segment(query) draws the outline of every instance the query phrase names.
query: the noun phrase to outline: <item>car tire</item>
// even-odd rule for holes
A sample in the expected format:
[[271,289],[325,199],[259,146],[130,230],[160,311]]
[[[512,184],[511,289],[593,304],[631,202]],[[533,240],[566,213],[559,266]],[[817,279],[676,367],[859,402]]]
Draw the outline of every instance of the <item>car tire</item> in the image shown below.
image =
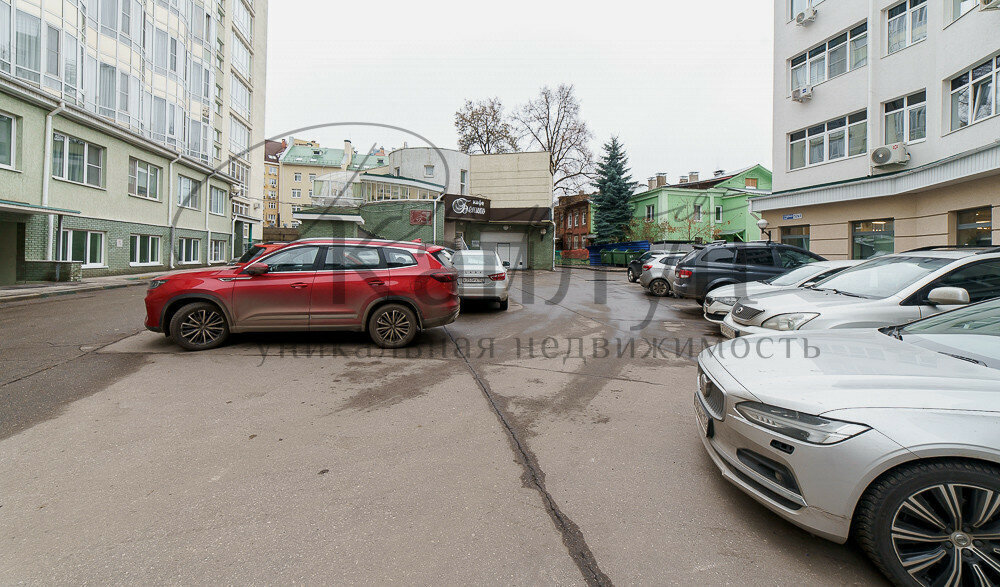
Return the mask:
[[499,302],[498,305],[500,311],[507,311],[509,306],[509,301],[510,300],[506,299]]
[[220,346],[229,338],[230,332],[228,322],[223,311],[216,305],[206,302],[199,302],[186,305],[179,309],[170,320],[170,337],[179,346],[189,351],[197,351],[208,350]]
[[656,279],[649,283],[649,291],[654,295],[660,297],[664,297],[668,295],[671,289],[669,283],[663,279]]
[[629,268],[627,272],[627,278],[629,282],[634,283],[638,281],[638,277],[634,273],[633,269]]
[[400,304],[387,304],[376,309],[368,319],[368,335],[376,345],[382,348],[400,348],[409,345],[415,338],[419,330],[419,324],[415,312],[407,306]]
[[[956,567],[963,581],[954,580],[952,584],[964,584],[979,579],[981,584],[1000,584],[1000,556],[995,549],[996,539],[977,539],[978,534],[995,534],[1000,521],[1000,508],[989,507],[1000,491],[1000,467],[973,461],[932,461],[913,464],[892,471],[881,478],[866,491],[858,506],[854,521],[853,533],[857,542],[879,569],[897,585],[928,585],[949,577]],[[899,528],[904,528],[918,536],[900,534]],[[992,563],[983,563],[983,557],[989,557]],[[904,565],[904,559],[912,564]]]

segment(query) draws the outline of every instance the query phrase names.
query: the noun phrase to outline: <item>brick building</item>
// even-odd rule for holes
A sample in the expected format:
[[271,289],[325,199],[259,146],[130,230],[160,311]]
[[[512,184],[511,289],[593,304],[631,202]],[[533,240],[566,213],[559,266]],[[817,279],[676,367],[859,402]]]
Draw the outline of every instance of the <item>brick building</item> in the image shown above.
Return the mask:
[[582,249],[591,244],[596,237],[592,229],[592,214],[593,202],[592,195],[581,192],[575,195],[561,196],[555,209],[556,235],[556,248],[563,251]]

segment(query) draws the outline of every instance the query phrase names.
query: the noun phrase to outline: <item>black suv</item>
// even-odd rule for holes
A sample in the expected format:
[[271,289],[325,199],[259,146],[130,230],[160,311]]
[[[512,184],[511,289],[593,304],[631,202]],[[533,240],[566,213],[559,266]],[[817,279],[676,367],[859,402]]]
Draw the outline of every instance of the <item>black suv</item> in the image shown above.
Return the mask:
[[673,291],[676,296],[696,299],[701,303],[708,292],[719,286],[767,279],[808,263],[826,259],[799,247],[771,242],[750,242],[746,243],[712,243],[690,253],[675,266]]

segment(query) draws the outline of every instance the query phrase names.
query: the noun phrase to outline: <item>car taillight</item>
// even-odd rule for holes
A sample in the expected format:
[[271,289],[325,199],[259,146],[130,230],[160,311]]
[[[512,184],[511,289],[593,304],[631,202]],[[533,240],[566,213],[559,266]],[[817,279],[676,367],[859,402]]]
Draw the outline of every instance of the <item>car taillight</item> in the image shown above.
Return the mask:
[[652,264],[648,264],[642,266],[643,271],[649,270],[652,268]]
[[457,273],[453,272],[437,272],[429,275],[434,279],[443,283],[452,283],[456,281],[457,277]]
[[494,273],[496,274],[492,274],[488,275],[489,279],[493,281],[504,281],[506,278],[506,273]]
[[678,278],[688,278],[692,276],[693,275],[692,271],[685,269],[681,269],[676,272]]

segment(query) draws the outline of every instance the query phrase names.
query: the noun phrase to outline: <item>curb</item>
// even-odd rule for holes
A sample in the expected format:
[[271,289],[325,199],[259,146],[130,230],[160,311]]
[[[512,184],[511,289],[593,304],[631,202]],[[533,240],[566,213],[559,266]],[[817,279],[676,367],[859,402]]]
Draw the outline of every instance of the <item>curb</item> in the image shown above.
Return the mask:
[[74,289],[51,292],[42,292],[13,296],[8,296],[0,297],[0,305],[8,303],[39,299],[58,297],[69,295],[99,291],[110,290],[146,285],[146,281],[137,279],[135,283],[122,283],[116,284],[87,286]]
[[606,272],[610,273],[615,272],[626,272],[628,268],[618,267],[592,266],[586,265],[562,265],[558,264],[555,266],[559,268],[580,269],[598,272]]

